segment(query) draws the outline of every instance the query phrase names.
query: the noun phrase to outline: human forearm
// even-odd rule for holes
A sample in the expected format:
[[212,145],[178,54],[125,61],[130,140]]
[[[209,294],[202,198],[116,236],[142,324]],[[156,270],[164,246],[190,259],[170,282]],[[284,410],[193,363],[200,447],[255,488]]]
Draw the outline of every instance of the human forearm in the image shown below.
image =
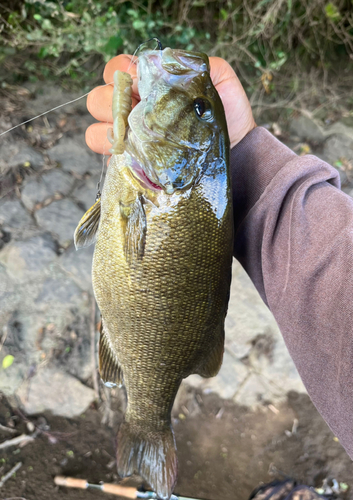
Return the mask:
[[353,456],[353,301],[353,200],[339,190],[339,176],[335,169],[314,156],[298,157],[263,129],[255,129],[232,151],[231,160],[233,183],[235,230],[234,255],[243,265],[263,298],[275,316],[292,357],[314,403],[350,455]]

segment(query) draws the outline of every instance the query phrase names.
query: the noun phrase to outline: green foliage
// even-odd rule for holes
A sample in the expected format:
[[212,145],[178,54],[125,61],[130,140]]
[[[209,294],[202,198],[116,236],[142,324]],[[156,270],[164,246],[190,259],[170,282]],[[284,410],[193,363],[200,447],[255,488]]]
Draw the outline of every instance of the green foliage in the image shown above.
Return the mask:
[[331,2],[325,6],[325,11],[327,18],[333,21],[337,21],[341,19],[341,16],[339,11],[335,4],[334,4]]
[[226,58],[245,79],[250,89],[263,88],[264,75],[271,73],[273,78],[266,91],[276,95],[280,86],[279,81],[281,76],[289,77],[288,91],[299,87],[297,76],[305,69],[314,68],[319,72],[327,74],[338,60],[345,60],[345,68],[352,65],[353,27],[352,0],[249,0],[245,3],[241,0],[199,0],[175,2],[171,0],[138,0],[133,2],[121,0],[27,0],[13,4],[20,6],[11,10],[0,7],[0,28],[2,35],[0,46],[0,60],[9,70],[0,74],[0,83],[6,81],[11,73],[16,73],[18,80],[59,78],[81,86],[91,84],[96,75],[101,75],[103,64],[118,53],[133,53],[139,44],[152,37],[158,36],[164,45],[192,50],[199,50]]
[[[86,78],[90,75],[89,67],[93,60],[106,62],[118,53],[125,52],[133,53],[140,43],[154,36],[167,33],[168,44],[190,49],[195,47],[193,39],[205,35],[197,32],[192,26],[186,26],[176,23],[172,26],[172,19],[166,22],[163,13],[160,9],[151,10],[151,6],[147,1],[137,4],[129,2],[118,3],[112,0],[76,0],[69,2],[59,0],[51,1],[28,0],[23,2],[21,10],[13,12],[1,12],[4,23],[2,27],[4,34],[0,48],[0,59],[9,55],[8,48],[15,49],[17,56],[27,50],[31,57],[24,62],[24,68],[30,77],[67,75],[73,78]],[[167,8],[171,2],[164,0],[163,8]],[[49,68],[43,76],[42,72],[44,67]]]

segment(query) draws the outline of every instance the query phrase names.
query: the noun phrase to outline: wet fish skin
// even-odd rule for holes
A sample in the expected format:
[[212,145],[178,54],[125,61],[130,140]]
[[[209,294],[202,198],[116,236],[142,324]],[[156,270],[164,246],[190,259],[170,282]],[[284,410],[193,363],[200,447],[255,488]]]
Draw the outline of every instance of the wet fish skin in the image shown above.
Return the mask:
[[[117,446],[118,473],[124,476],[137,471],[148,481],[160,498],[170,498],[177,476],[177,461],[171,423],[171,409],[182,379],[193,373],[208,377],[217,374],[222,361],[224,347],[224,322],[228,304],[231,273],[233,227],[229,167],[229,141],[222,103],[211,81],[207,55],[164,49],[162,58],[152,50],[140,59],[140,77],[145,86],[141,86],[141,102],[130,115],[125,155],[112,155],[102,194],[99,226],[92,270],[93,288],[102,316],[102,330],[100,344],[100,372],[104,381],[111,384],[125,382],[128,400],[125,420],[119,430]],[[209,120],[201,120],[195,111],[195,101],[200,97],[212,114]],[[146,184],[136,172],[136,162],[142,167],[151,184]]]

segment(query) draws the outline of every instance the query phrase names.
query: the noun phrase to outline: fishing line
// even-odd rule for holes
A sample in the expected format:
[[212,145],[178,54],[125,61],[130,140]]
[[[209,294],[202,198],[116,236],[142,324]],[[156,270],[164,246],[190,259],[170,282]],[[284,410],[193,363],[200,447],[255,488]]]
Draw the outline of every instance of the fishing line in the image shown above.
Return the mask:
[[[17,128],[36,119],[45,115],[62,107],[75,102],[89,95],[95,89],[91,89],[90,91],[79,97],[65,103],[61,104],[46,111],[34,117],[14,126],[7,130],[1,133],[0,132],[0,137]],[[111,82],[103,85],[101,86],[104,87],[112,84],[115,82]]]
[[140,44],[134,52],[131,58],[130,63],[127,69],[127,71],[128,73],[132,65],[137,63],[138,56],[134,61],[134,58],[137,54],[139,51],[143,50],[144,46],[148,43],[152,41],[155,41],[157,44],[154,48],[153,50],[156,50],[158,48],[159,50],[163,50],[163,47],[161,41],[156,37],[154,37]]
[[104,173],[105,167],[105,143],[104,141],[102,160],[102,165],[100,178],[98,182],[96,187],[97,189],[97,191],[95,199],[96,203],[101,197],[101,192],[100,188],[102,181]]
[[[32,118],[20,123],[1,133],[0,132],[0,137],[17,128],[38,118],[44,116],[49,113],[67,105],[71,104],[89,95],[95,88],[90,90],[90,91],[79,97],[59,105],[48,110]],[[105,157],[106,159],[105,150],[105,142],[103,148],[103,156],[102,161],[103,165],[102,166],[100,179],[97,185],[97,189],[96,202],[100,198],[101,194],[100,188],[102,181],[103,176],[105,167]],[[114,82],[103,84],[102,87],[108,86],[114,84]]]
[[135,61],[134,58],[136,55],[139,49],[139,46],[134,52],[131,58],[129,65],[127,69],[127,71],[128,73],[130,69],[133,64],[137,64],[138,57],[136,57]]
[[[73,103],[89,95],[95,89],[91,89],[90,91],[86,93],[79,97],[54,107],[46,111],[20,123],[0,133],[0,137],[16,129],[21,126],[33,121],[49,113],[61,108],[65,106]],[[132,55],[127,71],[128,73],[133,63],[136,64],[138,59],[136,55],[146,44],[153,40],[156,41],[157,45],[153,50],[160,49],[158,50],[163,50],[162,44],[158,38],[154,37],[139,45]],[[100,198],[101,194],[100,188],[102,181],[104,173],[105,167],[105,160],[106,156],[105,151],[105,143],[104,141],[103,150],[102,167],[99,181],[97,185],[97,190],[96,201]],[[101,86],[103,87],[114,84],[114,82],[110,82]],[[108,124],[108,120],[106,123]]]
[[[104,173],[105,169],[106,149],[105,151],[106,144],[107,138],[106,136],[103,145],[102,164],[101,173],[100,178],[97,184],[97,191],[95,201],[97,202],[101,196],[101,192],[100,188],[101,186]],[[108,125],[108,119],[106,122],[106,125]]]
[[[0,137],[23,125],[28,123],[34,120],[60,108],[73,103],[89,95],[94,89],[91,89],[90,91],[79,97],[65,103],[61,104],[46,111],[32,118],[22,122],[1,133],[0,132]],[[137,58],[134,61],[134,58],[139,51],[143,48],[143,46],[153,40],[157,42],[157,46],[152,50],[155,50],[158,46],[159,50],[164,50],[160,41],[156,36],[144,42],[138,46],[131,58],[130,63],[127,69],[127,73],[133,64],[136,64]],[[114,82],[110,82],[101,86],[106,86],[114,84]]]

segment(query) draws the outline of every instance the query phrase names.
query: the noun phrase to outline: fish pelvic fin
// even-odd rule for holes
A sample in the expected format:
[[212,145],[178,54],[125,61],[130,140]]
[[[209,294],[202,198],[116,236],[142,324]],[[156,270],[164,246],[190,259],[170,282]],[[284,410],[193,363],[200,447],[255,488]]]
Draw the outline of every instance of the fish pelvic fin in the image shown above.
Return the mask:
[[100,333],[99,348],[99,370],[101,378],[104,384],[108,387],[113,387],[117,385],[121,387],[123,383],[123,372],[121,368],[117,357],[113,349],[109,337],[104,329],[103,320],[102,318]]
[[146,216],[143,204],[143,196],[138,196],[134,202],[126,205],[120,202],[120,212],[124,222],[125,230],[125,236],[124,251],[127,263],[131,264],[135,258],[140,260],[144,257],[145,244],[146,240],[147,222]]
[[222,364],[224,351],[224,323],[221,323],[216,329],[214,333],[215,339],[213,347],[202,360],[199,365],[196,371],[199,375],[206,378],[215,376],[219,371]]
[[177,477],[177,462],[175,442],[173,432],[171,426],[167,425],[163,430],[145,430],[139,425],[124,421],[121,425],[118,433],[117,442],[117,458],[118,474],[122,477],[131,475],[135,472],[139,473],[149,484],[158,497],[164,500],[168,500],[173,492]]
[[74,236],[74,241],[76,249],[87,247],[94,243],[95,241],[100,219],[101,209],[101,197],[95,203],[84,215],[81,219],[75,231]]

